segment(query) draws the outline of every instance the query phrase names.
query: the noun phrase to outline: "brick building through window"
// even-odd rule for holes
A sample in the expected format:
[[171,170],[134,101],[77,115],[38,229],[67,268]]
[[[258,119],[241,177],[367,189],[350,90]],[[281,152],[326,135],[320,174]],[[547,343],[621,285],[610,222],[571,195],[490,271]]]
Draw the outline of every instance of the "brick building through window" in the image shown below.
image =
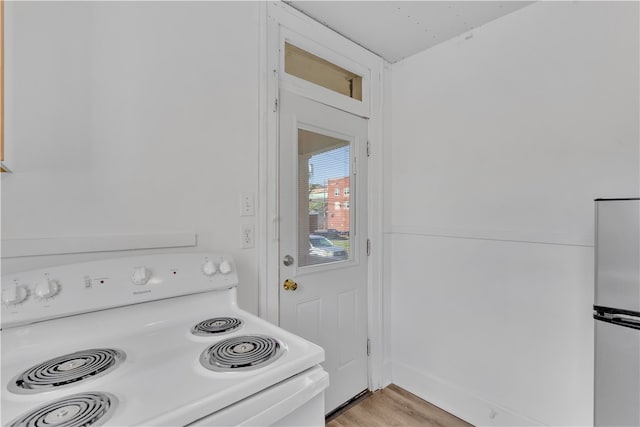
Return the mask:
[[342,233],[349,232],[350,228],[350,177],[328,179],[328,211],[327,228],[337,230]]

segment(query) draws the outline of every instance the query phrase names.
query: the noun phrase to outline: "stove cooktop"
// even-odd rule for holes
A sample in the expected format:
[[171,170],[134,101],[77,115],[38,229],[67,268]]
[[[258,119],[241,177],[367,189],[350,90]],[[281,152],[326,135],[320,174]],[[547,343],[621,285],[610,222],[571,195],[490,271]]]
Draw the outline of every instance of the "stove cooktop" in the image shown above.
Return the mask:
[[[322,362],[325,354],[321,348],[229,304],[231,291],[198,294],[157,301],[148,304],[122,307],[42,322],[2,331],[2,378],[11,380],[2,390],[2,426],[25,416],[47,416],[62,420],[75,410],[64,403],[66,399],[77,394],[106,395],[113,409],[104,411],[108,416],[108,425],[183,425],[210,414]],[[238,324],[235,328],[221,333],[197,335],[192,332],[194,325],[210,323],[216,329],[226,323]],[[46,376],[43,372],[55,372],[48,384],[25,385],[23,378]],[[218,316],[211,317],[211,307],[219,307]],[[236,319],[227,323],[218,319]],[[45,415],[46,410],[57,415]]]

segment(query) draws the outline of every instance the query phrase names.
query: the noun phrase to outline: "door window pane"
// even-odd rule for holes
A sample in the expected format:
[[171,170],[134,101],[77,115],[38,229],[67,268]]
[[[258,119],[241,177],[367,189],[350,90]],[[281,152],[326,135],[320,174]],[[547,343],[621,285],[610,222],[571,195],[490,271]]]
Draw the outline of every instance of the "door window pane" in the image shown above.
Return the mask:
[[298,210],[299,216],[298,220],[299,266],[303,266],[343,261],[351,258],[350,245],[351,209],[342,208],[350,205],[350,194],[340,190],[350,186],[350,142],[304,129],[298,129],[298,169],[299,183],[298,187],[299,203]]

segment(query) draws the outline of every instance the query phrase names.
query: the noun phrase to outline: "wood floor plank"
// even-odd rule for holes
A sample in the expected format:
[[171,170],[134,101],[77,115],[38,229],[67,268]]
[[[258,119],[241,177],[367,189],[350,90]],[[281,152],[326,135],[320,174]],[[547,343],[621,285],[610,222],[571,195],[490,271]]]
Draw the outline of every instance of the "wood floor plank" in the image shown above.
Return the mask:
[[374,392],[343,412],[332,418],[326,423],[326,427],[354,427],[358,426],[375,427],[411,427],[416,426],[425,427],[472,427],[471,425],[428,402],[395,385],[392,384],[384,389]]

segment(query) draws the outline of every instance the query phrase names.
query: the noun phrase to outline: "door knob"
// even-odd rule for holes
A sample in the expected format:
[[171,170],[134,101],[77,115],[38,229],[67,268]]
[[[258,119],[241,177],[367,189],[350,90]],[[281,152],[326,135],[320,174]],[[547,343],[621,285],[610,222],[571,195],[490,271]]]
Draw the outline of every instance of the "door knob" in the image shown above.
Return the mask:
[[294,291],[296,290],[298,286],[297,283],[296,283],[289,279],[286,279],[284,282],[283,286],[285,290],[290,291]]

